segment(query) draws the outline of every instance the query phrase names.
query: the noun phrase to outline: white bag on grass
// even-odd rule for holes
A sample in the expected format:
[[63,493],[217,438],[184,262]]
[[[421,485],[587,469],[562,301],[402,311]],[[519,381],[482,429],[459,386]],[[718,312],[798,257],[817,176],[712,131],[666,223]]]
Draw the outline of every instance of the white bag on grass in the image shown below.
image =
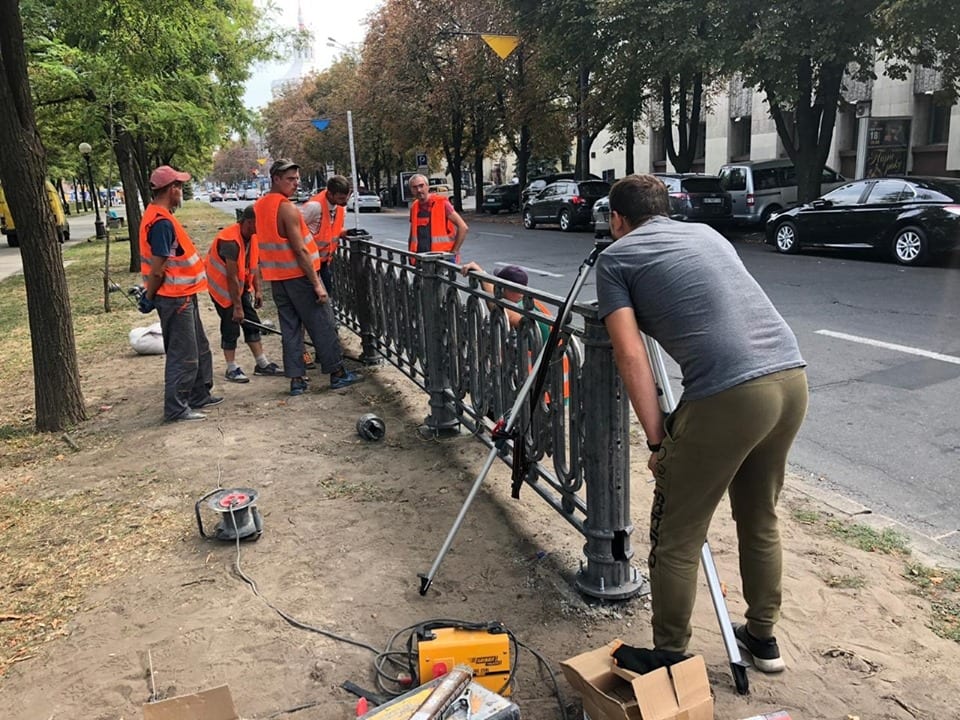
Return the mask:
[[146,327],[140,327],[132,329],[129,334],[129,340],[132,347],[138,354],[145,355],[154,355],[165,354],[160,321]]

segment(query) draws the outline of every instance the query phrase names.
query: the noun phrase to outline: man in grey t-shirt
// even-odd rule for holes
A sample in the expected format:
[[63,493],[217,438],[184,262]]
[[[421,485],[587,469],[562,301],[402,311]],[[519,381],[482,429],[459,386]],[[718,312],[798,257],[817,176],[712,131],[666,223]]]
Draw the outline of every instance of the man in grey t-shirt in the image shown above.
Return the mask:
[[[792,332],[726,240],[709,227],[669,220],[669,197],[662,181],[651,175],[633,175],[616,182],[610,191],[611,233],[616,241],[600,255],[597,265],[598,308],[610,335],[618,368],[652,453],[647,464],[657,480],[651,515],[649,565],[652,595],[654,644],[657,649],[685,652],[692,632],[690,620],[696,595],[699,553],[713,515],[724,494],[729,493],[738,535],[743,593],[747,603],[746,624],[734,627],[739,644],[752,655],[755,667],[766,673],[785,669],[773,631],[780,612],[782,561],[776,506],[783,483],[787,454],[801,424],[808,404],[805,365]],[[664,421],[652,372],[639,332],[655,339],[681,366],[684,391],[677,409]]]

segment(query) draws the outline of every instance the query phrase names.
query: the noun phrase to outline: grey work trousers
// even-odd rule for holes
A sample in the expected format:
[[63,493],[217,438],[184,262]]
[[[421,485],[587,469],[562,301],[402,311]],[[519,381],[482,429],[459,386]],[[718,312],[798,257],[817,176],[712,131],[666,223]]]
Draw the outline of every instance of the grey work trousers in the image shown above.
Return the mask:
[[212,355],[200,317],[197,296],[171,297],[156,295],[154,301],[160,319],[166,357],[165,362],[164,417],[167,421],[175,419],[189,410],[191,406],[196,407],[209,397],[213,382]]
[[315,353],[322,372],[330,374],[342,367],[342,355],[331,303],[318,303],[313,287],[305,276],[296,278],[271,282],[272,295],[278,311],[282,340],[284,374],[290,378],[303,377],[306,373],[304,358],[303,328],[305,328],[314,346]]
[[784,479],[787,455],[806,413],[808,393],[806,375],[801,367],[756,378],[707,398],[681,403],[665,422],[666,435],[659,453],[655,474],[656,484],[651,512],[649,565],[651,588],[653,639],[656,649],[686,652],[692,630],[690,621],[697,591],[697,577],[700,553],[711,519],[724,495],[728,491],[737,532],[740,567],[748,630],[756,637],[770,637],[780,616],[782,555],[776,507]]

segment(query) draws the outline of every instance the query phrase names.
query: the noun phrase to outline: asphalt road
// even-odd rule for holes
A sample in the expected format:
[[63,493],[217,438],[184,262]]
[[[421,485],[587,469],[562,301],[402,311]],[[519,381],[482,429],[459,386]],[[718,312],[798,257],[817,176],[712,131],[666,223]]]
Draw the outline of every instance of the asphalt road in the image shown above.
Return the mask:
[[[825,252],[783,257],[757,241],[758,235],[733,234],[731,238],[742,259],[797,334],[808,368],[811,394],[808,417],[791,453],[790,464],[814,485],[835,491],[954,549],[960,551],[960,488],[954,480],[960,463],[960,424],[957,407],[960,396],[960,270],[944,265],[907,269],[864,254]],[[500,216],[495,221],[468,215],[471,230],[461,259],[478,261],[489,272],[504,264],[519,264],[529,272],[532,286],[564,296],[575,278],[576,270],[593,246],[592,232],[563,233],[550,227],[528,231]],[[361,214],[360,223],[378,242],[406,248],[407,218],[405,211]],[[596,298],[592,277],[585,285],[580,300],[588,302]],[[669,369],[679,391],[679,373],[672,363]],[[236,203],[220,206],[232,216]],[[346,225],[356,226],[351,212]]]

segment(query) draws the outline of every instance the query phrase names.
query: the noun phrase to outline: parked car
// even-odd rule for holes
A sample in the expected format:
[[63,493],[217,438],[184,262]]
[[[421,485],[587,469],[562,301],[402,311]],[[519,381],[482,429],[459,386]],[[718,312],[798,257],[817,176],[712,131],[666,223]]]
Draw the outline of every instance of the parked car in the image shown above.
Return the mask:
[[609,196],[604,196],[595,202],[592,209],[592,220],[596,239],[602,238],[610,234],[610,228],[609,221],[610,217],[609,202]]
[[717,176],[697,174],[676,174],[656,173],[655,175],[667,186],[670,202],[670,217],[674,220],[705,223],[718,227],[728,227],[733,221],[732,202],[730,194],[722,189]]
[[236,190],[228,190],[223,193],[222,197],[223,201],[235,201],[233,202],[239,201],[239,197]]
[[[730,193],[733,204],[733,215],[736,223],[752,225],[764,225],[772,215],[798,203],[796,172],[792,161],[788,159],[773,160],[730,163],[721,167],[719,174],[721,188]],[[820,192],[825,193],[847,182],[844,177],[828,167],[824,167]]]
[[609,184],[599,180],[562,180],[548,185],[539,193],[525,204],[523,210],[523,223],[525,228],[532,229],[539,223],[558,223],[562,231],[570,231],[579,226],[588,225],[592,222],[591,211],[594,203],[609,192]]
[[518,211],[520,207],[520,188],[518,184],[503,184],[485,190],[481,210],[486,213],[497,214],[501,211],[513,213]]
[[[359,194],[357,201],[357,207],[360,212],[380,212],[382,204],[380,196],[373,191],[361,188]],[[348,199],[347,206],[347,210],[352,212],[354,208],[354,197],[352,193]]]
[[[529,183],[523,190],[521,194],[521,206],[525,205],[531,198],[535,196],[549,184],[562,180],[573,180],[577,178],[574,172],[561,172],[538,176],[529,179]],[[601,180],[601,178],[593,174],[588,174],[587,179]]]
[[293,203],[300,204],[307,202],[314,195],[308,188],[299,187],[290,199]]
[[255,186],[249,186],[241,189],[238,194],[239,199],[250,201],[257,200],[260,196],[259,188]]
[[209,200],[211,203],[216,202],[223,202],[223,196],[221,192],[214,190],[209,192]]
[[767,241],[780,253],[795,253],[807,246],[869,248],[881,251],[902,265],[920,265],[932,256],[957,250],[960,246],[960,179],[912,176],[864,179],[848,183],[807,204],[792,208],[771,217],[766,226]]
[[[50,181],[46,179],[45,184],[46,193],[55,219],[58,240],[62,243],[70,240],[70,229],[59,193]],[[0,187],[0,233],[6,236],[6,240],[9,247],[19,247],[19,241],[15,223],[5,196],[2,185]]]
[[428,191],[429,193],[448,198],[452,197],[452,189],[446,184],[439,183],[437,184],[430,184]]

